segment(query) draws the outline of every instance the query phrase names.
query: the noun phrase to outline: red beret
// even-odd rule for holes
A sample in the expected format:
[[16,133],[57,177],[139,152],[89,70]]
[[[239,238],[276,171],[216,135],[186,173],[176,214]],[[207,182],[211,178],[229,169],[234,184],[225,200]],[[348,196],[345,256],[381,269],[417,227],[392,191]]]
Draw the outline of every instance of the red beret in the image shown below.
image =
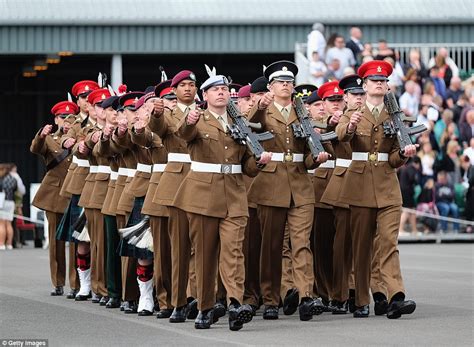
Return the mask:
[[387,77],[391,75],[393,70],[392,66],[388,62],[379,60],[375,60],[364,63],[357,69],[357,74],[363,78],[367,78],[373,80],[387,80]]
[[85,80],[77,82],[73,85],[72,89],[72,93],[76,98],[81,95],[82,97],[82,94],[87,94],[94,90],[99,89],[99,85],[95,82],[90,80]]
[[174,76],[171,82],[171,87],[176,87],[181,81],[186,80],[191,80],[195,82],[196,82],[196,77],[194,73],[192,71],[188,70],[184,70],[182,71],[181,71]]
[[324,100],[325,99],[332,96],[341,96],[345,95],[343,89],[339,87],[339,82],[337,81],[331,81],[325,83],[318,88],[317,93],[320,98]]
[[72,114],[76,114],[79,110],[78,106],[74,103],[69,101],[61,101],[56,104],[52,107],[51,112],[54,116],[68,114],[66,115]]
[[89,95],[88,94],[87,100],[90,104],[94,105],[110,97],[111,95],[108,89],[104,88],[100,89],[93,90]]
[[249,84],[250,85],[246,85],[240,88],[238,92],[238,98],[250,97],[250,93],[251,85]]

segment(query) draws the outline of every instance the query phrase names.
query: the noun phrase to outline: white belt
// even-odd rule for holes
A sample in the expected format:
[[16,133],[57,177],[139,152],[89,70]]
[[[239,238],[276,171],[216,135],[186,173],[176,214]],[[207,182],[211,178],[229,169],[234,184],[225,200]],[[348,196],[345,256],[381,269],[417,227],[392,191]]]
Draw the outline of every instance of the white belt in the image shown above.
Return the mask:
[[136,170],[141,172],[150,173],[152,172],[152,165],[148,165],[139,163],[137,163],[137,167]]
[[332,170],[335,166],[335,160],[327,160],[327,161],[319,165],[319,168],[332,168]]
[[164,172],[165,168],[166,168],[166,164],[154,164],[152,170],[154,172]]
[[377,153],[361,152],[353,152],[352,155],[352,160],[359,161],[388,161],[388,153],[381,153],[375,152]]
[[130,177],[134,177],[136,170],[134,169],[123,168],[119,168],[118,173],[118,175]]
[[110,176],[110,180],[116,180],[118,177],[118,172],[112,171],[111,170]]
[[90,167],[90,165],[88,161],[89,160],[86,160],[80,159],[75,156],[73,156],[73,163],[75,163],[80,167]]
[[242,172],[242,166],[240,165],[226,164],[217,164],[207,163],[192,161],[191,164],[191,170],[197,172],[223,173],[224,174],[241,174]]
[[191,159],[189,154],[181,153],[168,153],[168,162],[176,162],[191,163]]
[[91,165],[90,168],[90,173],[97,173],[98,171],[98,166],[94,165]]
[[304,156],[303,154],[295,153],[272,153],[271,161],[284,162],[303,162]]
[[111,172],[111,168],[109,166],[99,165],[97,168],[97,172],[99,173],[103,173],[110,174]]
[[351,160],[345,159],[338,159],[340,158],[336,159],[336,167],[343,167],[348,168],[350,166],[351,162]]
[[315,173],[315,169],[311,169],[313,170],[308,170],[306,171],[310,174],[314,174]]

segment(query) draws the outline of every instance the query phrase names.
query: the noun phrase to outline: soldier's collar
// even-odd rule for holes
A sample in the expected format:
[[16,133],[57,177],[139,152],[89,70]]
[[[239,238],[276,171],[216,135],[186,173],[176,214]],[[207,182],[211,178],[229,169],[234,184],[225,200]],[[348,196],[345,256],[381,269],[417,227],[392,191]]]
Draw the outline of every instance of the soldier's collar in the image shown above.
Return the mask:
[[188,106],[183,104],[179,102],[177,102],[177,107],[184,113],[187,107],[188,108],[191,110],[195,110],[197,106],[196,107],[196,103],[194,103]]

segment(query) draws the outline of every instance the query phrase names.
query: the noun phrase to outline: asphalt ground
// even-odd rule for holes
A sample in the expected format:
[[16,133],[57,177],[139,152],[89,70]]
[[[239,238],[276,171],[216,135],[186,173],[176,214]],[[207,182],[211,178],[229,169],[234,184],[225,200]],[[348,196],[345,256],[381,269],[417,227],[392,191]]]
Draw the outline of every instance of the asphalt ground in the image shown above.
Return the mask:
[[0,252],[0,339],[47,339],[50,346],[139,346],[159,345],[195,346],[250,345],[320,346],[472,346],[474,323],[474,250],[473,244],[400,244],[401,262],[407,297],[416,300],[417,308],[414,314],[395,320],[374,316],[371,305],[371,316],[366,319],[354,319],[350,314],[336,316],[326,313],[306,322],[301,322],[297,315],[287,316],[281,315],[278,321],[263,321],[260,310],[255,318],[239,332],[229,332],[226,316],[208,330],[195,330],[192,321],[174,325],[165,320],[158,320],[154,317],[141,317],[125,314],[116,309],[106,309],[90,302],[77,302],[61,297],[51,297],[49,293],[51,289],[47,250],[28,248]]

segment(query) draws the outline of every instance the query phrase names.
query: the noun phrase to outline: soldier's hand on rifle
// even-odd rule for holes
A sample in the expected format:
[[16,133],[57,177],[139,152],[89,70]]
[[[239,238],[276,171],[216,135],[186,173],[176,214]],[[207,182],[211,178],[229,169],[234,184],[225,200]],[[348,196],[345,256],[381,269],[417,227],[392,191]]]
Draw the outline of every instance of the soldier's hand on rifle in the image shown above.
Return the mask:
[[321,164],[327,161],[331,155],[329,153],[325,152],[320,152],[317,157],[315,161],[317,163]]
[[43,138],[44,138],[51,133],[52,129],[53,126],[49,124],[45,126],[44,126],[40,134],[40,137]]
[[89,152],[89,148],[85,145],[84,141],[81,141],[79,144],[78,149],[79,153],[83,154],[87,154]]
[[106,124],[106,125],[102,134],[102,138],[105,140],[108,140],[112,134],[115,128],[116,127],[112,124]]
[[403,156],[408,157],[412,157],[416,155],[417,151],[417,147],[419,147],[419,145],[418,144],[414,145],[413,144],[411,145],[406,145],[402,152]]
[[186,118],[186,123],[189,125],[193,125],[197,123],[200,117],[201,113],[199,110],[191,110],[188,114]]
[[159,99],[154,101],[154,107],[152,113],[154,115],[158,116],[163,114],[164,110],[164,103],[162,99]]
[[267,151],[263,152],[260,158],[261,159],[257,161],[257,164],[261,165],[265,165],[269,163],[270,162],[272,157],[272,153],[270,152],[265,152]]
[[330,119],[329,124],[334,126],[338,124],[343,113],[342,111],[336,111],[332,116]]
[[120,137],[124,135],[127,132],[128,128],[128,123],[127,119],[120,119],[118,122],[117,132]]
[[70,148],[75,144],[76,140],[74,138],[70,138],[66,140],[65,140],[63,144],[63,146],[65,149],[69,149]]
[[274,94],[272,92],[268,92],[264,94],[258,103],[258,109],[263,110],[261,109],[265,109],[273,102],[274,98]]
[[99,140],[102,134],[102,131],[97,131],[93,133],[91,137],[91,141],[94,143],[97,143]]
[[356,130],[357,126],[360,122],[362,118],[362,113],[358,111],[356,111],[351,115],[350,120],[348,127],[348,131],[350,132],[354,132]]

